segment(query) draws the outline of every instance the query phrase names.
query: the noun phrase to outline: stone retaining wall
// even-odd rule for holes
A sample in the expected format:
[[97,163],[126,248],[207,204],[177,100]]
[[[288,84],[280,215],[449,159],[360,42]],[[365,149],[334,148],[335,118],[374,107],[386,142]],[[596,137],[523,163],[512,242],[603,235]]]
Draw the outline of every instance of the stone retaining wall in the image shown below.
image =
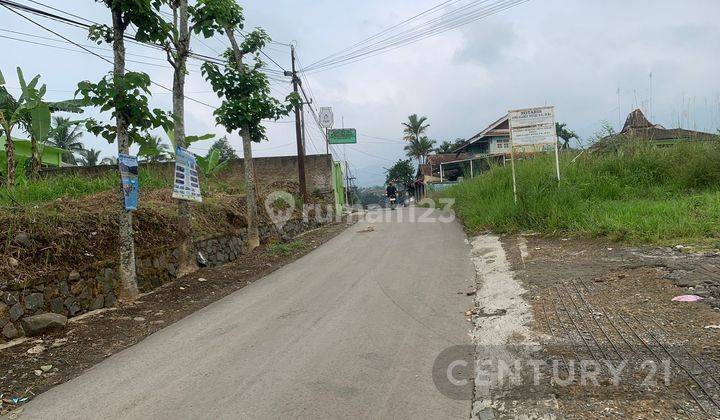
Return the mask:
[[[116,306],[119,284],[117,262],[98,262],[83,269],[61,274],[53,278],[36,278],[31,281],[11,283],[5,290],[0,290],[0,341],[15,338],[23,334],[19,321],[24,317],[47,312],[52,312],[72,317],[92,310]],[[138,286],[142,292],[148,292],[176,279],[178,266],[178,250],[172,246],[149,251],[136,256],[136,267]],[[234,261],[246,252],[245,241],[245,233],[237,235],[224,235],[201,239],[194,243],[195,249],[207,259],[209,266],[218,266]],[[283,230],[287,235],[294,236],[302,232],[319,227],[324,223],[311,217],[309,220],[295,219],[288,221]],[[261,224],[259,228],[262,241],[266,242],[274,230],[269,224]]]

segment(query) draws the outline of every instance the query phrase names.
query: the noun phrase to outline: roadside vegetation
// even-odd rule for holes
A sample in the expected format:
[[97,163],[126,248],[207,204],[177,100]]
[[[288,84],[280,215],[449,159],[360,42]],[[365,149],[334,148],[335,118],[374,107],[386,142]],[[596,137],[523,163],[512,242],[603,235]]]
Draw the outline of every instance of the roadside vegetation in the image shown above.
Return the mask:
[[546,155],[516,161],[518,196],[517,204],[513,202],[511,168],[499,166],[482,175],[454,186],[438,195],[456,198],[455,212],[468,228],[474,232],[489,230],[500,233],[533,232],[556,235],[576,234],[591,236],[602,236],[633,243],[657,243],[670,244],[693,243],[720,248],[720,142],[679,144],[668,148],[657,148],[635,141],[615,153],[585,153],[577,157],[578,152],[566,152],[561,155],[562,182],[558,183],[554,176],[554,156]]

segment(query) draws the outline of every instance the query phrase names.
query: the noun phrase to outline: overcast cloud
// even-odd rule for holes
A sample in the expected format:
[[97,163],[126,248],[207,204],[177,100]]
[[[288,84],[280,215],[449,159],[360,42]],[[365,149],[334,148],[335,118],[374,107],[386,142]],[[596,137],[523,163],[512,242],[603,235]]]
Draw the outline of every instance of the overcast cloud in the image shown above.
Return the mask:
[[[649,111],[650,72],[653,76],[653,121],[669,127],[681,126],[714,132],[720,127],[720,53],[720,2],[716,0],[619,0],[601,1],[534,0],[451,32],[347,66],[309,75],[309,85],[319,106],[333,106],[338,127],[343,116],[346,127],[358,128],[360,144],[336,149],[337,159],[346,154],[360,185],[382,184],[384,168],[403,156],[401,122],[414,112],[429,117],[430,137],[439,141],[472,136],[510,109],[547,104],[556,105],[558,117],[585,138],[591,137],[605,119],[616,127],[635,106]],[[263,26],[277,42],[297,42],[300,61],[304,66],[430,7],[440,0],[386,0],[346,1],[254,0],[243,2],[249,27]],[[4,53],[0,68],[15,87],[14,66],[21,66],[27,75],[42,74],[52,100],[70,97],[80,79],[98,80],[111,66],[93,56],[0,38],[0,48]],[[270,141],[256,146],[258,156],[294,154],[294,127],[291,119],[268,125]],[[160,83],[171,87],[171,72],[160,53],[134,46],[129,52],[156,58],[127,57],[142,63],[127,63],[131,69],[143,69]],[[91,0],[43,0],[46,4],[105,23],[110,19],[107,11]],[[188,101],[188,132],[226,134],[214,125],[211,108]],[[219,102],[193,65],[187,87],[188,95],[216,106]],[[0,8],[0,28],[53,38],[53,36]],[[195,51],[214,56],[225,47],[223,41],[209,40],[193,44]],[[80,42],[90,44],[81,30],[34,18]],[[285,68],[289,68],[289,49],[274,44],[267,52]],[[310,153],[325,152],[318,131],[308,126]],[[86,135],[84,142],[108,155],[116,153],[116,147]],[[171,109],[169,94],[154,87],[153,105]],[[70,48],[67,44],[0,31],[4,35]],[[280,97],[290,92],[290,84],[273,83],[273,92]],[[241,142],[235,133],[230,140],[240,155]],[[203,153],[210,145],[205,142],[193,151]],[[618,88],[622,103],[618,111]]]

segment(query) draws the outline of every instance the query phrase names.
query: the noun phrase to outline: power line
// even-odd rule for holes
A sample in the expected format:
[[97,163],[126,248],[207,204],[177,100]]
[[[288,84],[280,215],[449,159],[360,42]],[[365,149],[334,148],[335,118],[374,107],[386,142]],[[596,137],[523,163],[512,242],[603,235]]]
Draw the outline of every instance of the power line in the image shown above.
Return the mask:
[[374,35],[364,39],[348,47],[330,55],[309,65],[311,67],[318,65],[344,52],[352,50],[354,48],[364,44],[383,35],[396,28],[400,26],[410,22],[438,8],[459,0],[447,0],[439,4],[416,15],[397,24],[385,29],[378,33]]
[[[33,0],[33,3],[58,11],[72,17],[76,17],[90,23],[88,24],[71,19],[9,0],[0,0],[0,4],[10,10],[17,14],[18,13],[10,8],[14,8],[62,23],[84,29],[88,29],[93,25],[98,25],[99,23],[52,7]],[[222,66],[226,66],[226,63],[220,59],[202,54],[190,52],[189,58]],[[141,42],[131,35],[125,33],[124,38],[130,42],[137,45],[148,47],[165,52],[165,46],[161,44]],[[271,69],[263,69],[263,72],[270,76],[268,73],[272,73],[276,76],[284,76],[282,71]],[[61,37],[70,43],[79,46],[77,43],[66,38]],[[276,77],[271,80],[283,80]]]
[[[530,0],[495,0],[489,5],[482,5],[490,0],[475,0],[470,3],[416,26],[385,37],[373,43],[361,42],[355,45],[368,44],[361,47],[347,49],[348,53],[340,55],[336,53],[323,59],[308,67],[306,71],[334,68],[387,52],[419,41],[426,38],[440,34],[515,6]],[[392,28],[397,28],[402,24],[398,24],[388,29],[380,33],[388,33]],[[368,40],[379,37],[379,33],[375,36],[368,38]]]

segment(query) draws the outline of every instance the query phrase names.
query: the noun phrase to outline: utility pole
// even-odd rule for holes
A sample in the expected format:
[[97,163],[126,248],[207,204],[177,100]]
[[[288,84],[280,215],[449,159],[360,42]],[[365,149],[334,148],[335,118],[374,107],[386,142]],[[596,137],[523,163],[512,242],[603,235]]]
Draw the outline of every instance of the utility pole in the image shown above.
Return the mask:
[[[301,126],[302,122],[300,108],[302,104],[295,105],[295,116],[296,136],[298,161],[299,183],[300,190],[304,200],[308,202],[305,173],[305,153]],[[286,76],[292,76],[293,88],[295,93],[299,94],[298,86],[301,83],[296,70],[296,60],[295,47],[291,45],[291,52],[292,72],[286,72]]]

